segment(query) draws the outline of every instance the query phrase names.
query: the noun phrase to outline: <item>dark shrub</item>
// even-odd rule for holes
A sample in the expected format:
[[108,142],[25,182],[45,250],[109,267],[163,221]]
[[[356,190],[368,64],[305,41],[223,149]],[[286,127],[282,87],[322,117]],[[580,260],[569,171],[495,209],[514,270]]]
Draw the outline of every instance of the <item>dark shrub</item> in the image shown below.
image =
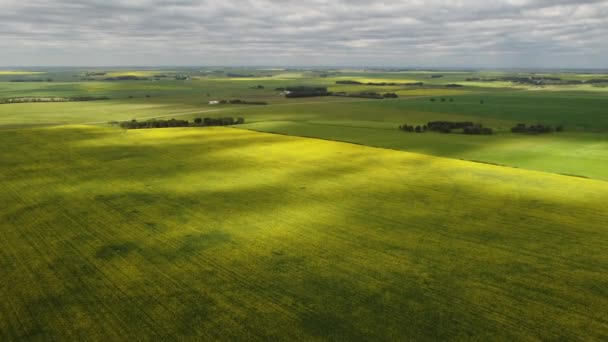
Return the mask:
[[299,86],[292,87],[278,88],[276,89],[283,89],[290,92],[284,96],[288,98],[313,97],[320,96],[328,96],[332,94],[327,91],[327,87],[321,87]]
[[[120,127],[128,129],[160,128],[173,127],[188,127],[192,125],[186,120],[179,120],[175,119],[165,120],[153,119],[141,122],[134,119],[130,121],[120,122]],[[196,118],[192,124],[194,126],[224,126],[244,123],[244,119],[242,118],[235,119],[231,117],[227,117],[223,118]]]
[[[518,123],[515,127],[511,128],[511,132],[516,133],[526,133],[533,134],[548,133],[552,131],[552,127],[540,124],[539,124],[528,126],[522,123]],[[563,126],[562,129],[563,131]]]
[[337,84],[353,84],[357,85],[362,84],[361,82],[352,80],[340,80],[335,82]]
[[400,129],[407,132],[413,132],[414,130],[414,126],[409,126],[411,125],[404,124],[403,126],[399,126]]

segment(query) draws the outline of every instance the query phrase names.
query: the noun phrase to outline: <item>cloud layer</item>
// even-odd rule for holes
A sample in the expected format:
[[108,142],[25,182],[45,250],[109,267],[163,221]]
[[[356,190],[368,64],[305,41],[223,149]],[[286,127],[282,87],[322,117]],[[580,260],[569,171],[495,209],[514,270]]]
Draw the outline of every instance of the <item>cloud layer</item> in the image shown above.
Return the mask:
[[608,0],[449,0],[406,0],[402,1],[324,0],[279,1],[259,0],[220,1],[172,0],[89,0],[85,3],[65,0],[3,0],[0,15],[0,65],[319,65],[352,66],[541,67],[608,67]]

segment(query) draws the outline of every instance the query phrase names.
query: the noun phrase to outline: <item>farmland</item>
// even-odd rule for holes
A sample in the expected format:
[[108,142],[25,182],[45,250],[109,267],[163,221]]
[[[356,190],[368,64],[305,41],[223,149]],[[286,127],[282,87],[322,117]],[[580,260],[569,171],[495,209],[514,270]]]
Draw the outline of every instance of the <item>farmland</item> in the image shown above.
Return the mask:
[[0,211],[3,239],[1,256],[2,292],[0,331],[2,339],[79,339],[106,336],[114,339],[187,337],[257,339],[277,338],[396,339],[494,338],[517,339],[604,339],[608,334],[605,312],[608,235],[604,208],[608,185],[604,182],[320,140],[275,135],[228,128],[189,128],[130,131],[82,126],[5,130],[2,135],[2,203],[13,203]]
[[[0,340],[170,340],[181,339],[238,340],[608,340],[608,229],[608,112],[608,89],[600,84],[559,85],[553,80],[578,81],[608,78],[598,73],[310,69],[172,68],[55,68],[0,71],[0,99],[107,97],[104,101],[0,104],[0,176],[2,180],[0,216]],[[123,129],[115,122],[156,118],[188,120],[206,118],[244,117],[245,123],[230,127]],[[400,124],[420,125],[439,120],[475,122],[494,129],[492,136],[399,131]],[[396,93],[398,98],[376,99],[341,96],[286,98],[280,89],[299,86],[324,87],[333,94]],[[563,126],[565,131],[542,134],[514,134],[510,129],[519,123]],[[551,84],[521,84],[503,78],[550,79]],[[212,104],[208,101],[235,99],[267,105]],[[335,83],[346,79],[363,84]]]
[[[243,116],[249,123],[247,127],[254,130],[350,142],[366,145],[549,172],[608,180],[606,144],[608,133],[608,87],[586,85],[553,85],[535,86],[504,82],[473,82],[466,79],[504,77],[511,74],[495,72],[442,72],[442,78],[429,78],[438,72],[324,71],[249,70],[231,69],[223,70],[205,69],[168,71],[164,70],[70,70],[48,72],[58,81],[25,83],[0,82],[0,98],[57,96],[66,97],[86,96],[109,97],[109,101],[80,103],[31,103],[0,105],[0,127],[21,127],[32,125],[95,123],[156,117],[173,117],[192,120],[197,117]],[[495,129],[496,133],[493,137],[465,137],[458,135],[427,134],[415,136],[404,134],[395,128],[405,123],[419,125],[434,120],[457,120],[478,122]],[[329,96],[308,98],[286,99],[274,88],[298,85],[325,86],[332,92],[358,92],[362,91],[395,92],[400,98],[380,100]],[[565,132],[548,136],[513,136],[508,129],[521,122],[565,126]],[[267,102],[269,106],[224,105],[220,107],[209,105],[209,100],[236,99]],[[425,86],[380,86],[335,84],[342,80],[395,83],[423,82]],[[159,80],[127,81],[102,81],[106,76],[143,76],[167,75]],[[539,75],[559,77],[565,80],[601,79],[604,75],[555,73]],[[104,74],[91,81],[64,82],[60,80],[77,79],[95,73]],[[445,84],[463,84],[462,88],[446,88]],[[174,80],[173,75],[185,75],[189,80]],[[448,102],[430,102],[431,98],[453,100]],[[512,74],[522,78],[526,74]]]

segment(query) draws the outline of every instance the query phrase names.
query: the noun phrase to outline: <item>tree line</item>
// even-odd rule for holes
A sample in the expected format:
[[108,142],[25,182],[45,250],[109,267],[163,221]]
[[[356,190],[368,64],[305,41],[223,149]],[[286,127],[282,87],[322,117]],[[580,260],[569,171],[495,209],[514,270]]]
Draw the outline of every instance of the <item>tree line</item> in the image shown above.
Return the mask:
[[81,96],[79,97],[71,97],[67,98],[59,97],[38,97],[36,98],[32,97],[16,98],[12,98],[0,99],[0,104],[23,103],[27,103],[60,102],[71,102],[88,101],[109,100],[109,97],[104,97]]
[[129,121],[117,122],[110,122],[111,126],[117,124],[122,128],[129,129],[165,128],[178,127],[194,127],[217,126],[226,126],[244,124],[245,122],[244,118],[240,117],[236,118],[230,117],[225,117],[221,118],[196,118],[191,122],[187,120],[180,120],[172,118],[168,120],[156,119],[152,119],[144,121],[138,121],[135,119]]
[[293,86],[291,87],[286,87],[276,88],[275,90],[281,91],[285,92],[285,97],[290,98],[310,97],[325,96],[329,96],[333,94],[327,91],[327,87],[300,86]]
[[54,80],[51,78],[47,78],[45,79],[13,79],[9,81],[11,82],[51,82]]
[[441,133],[451,133],[455,130],[461,130],[462,134],[475,135],[489,135],[493,134],[493,129],[488,127],[484,127],[480,124],[467,121],[463,122],[437,121],[429,122],[425,125],[421,125],[415,126],[406,124],[399,126],[399,129],[408,132],[422,133],[428,131],[433,131]]
[[361,98],[377,99],[390,98],[398,98],[399,96],[395,93],[386,93],[382,94],[375,92],[361,92],[357,93],[337,92],[333,92],[335,93],[330,93],[334,96],[352,97]]
[[368,98],[373,99],[394,98],[398,98],[398,95],[395,93],[386,93],[382,94],[375,92],[360,92],[356,93],[338,92],[329,92],[326,87],[297,86],[293,87],[285,87],[275,88],[275,90],[285,92],[285,97],[290,98],[310,97],[323,96],[336,96],[349,97]]
[[549,133],[553,131],[559,132],[563,132],[563,126],[558,126],[554,129],[550,126],[541,124],[537,124],[528,126],[524,123],[518,123],[515,127],[511,128],[511,132],[516,133],[523,133],[534,134]]
[[[481,124],[468,121],[457,122],[447,121],[433,121],[428,123],[425,125],[419,125],[415,126],[406,124],[399,126],[399,129],[408,132],[425,133],[423,132],[432,131],[442,133],[451,133],[456,130],[460,131],[462,134],[475,135],[491,135],[494,133],[493,128],[485,127]],[[511,132],[516,133],[520,133],[537,134],[553,132],[561,132],[565,129],[561,125],[554,128],[550,126],[541,124],[536,124],[528,126],[523,123],[519,123],[515,127],[511,128]]]
[[262,101],[247,101],[238,99],[234,99],[232,100],[219,100],[218,103],[221,104],[239,104],[258,105],[266,105],[269,103]]

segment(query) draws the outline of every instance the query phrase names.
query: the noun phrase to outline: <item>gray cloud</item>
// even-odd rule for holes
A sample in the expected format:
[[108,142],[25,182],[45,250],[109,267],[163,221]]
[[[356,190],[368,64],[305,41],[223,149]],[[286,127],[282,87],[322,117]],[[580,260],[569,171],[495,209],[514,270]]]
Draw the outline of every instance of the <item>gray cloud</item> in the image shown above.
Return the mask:
[[378,1],[342,0],[330,1],[308,0],[297,1],[241,0],[237,1],[135,0],[90,0],[85,3],[65,0],[3,0],[0,9],[0,65],[309,65],[428,66],[537,67],[608,67],[608,0],[500,0],[495,1],[469,0],[448,1],[440,0]]

